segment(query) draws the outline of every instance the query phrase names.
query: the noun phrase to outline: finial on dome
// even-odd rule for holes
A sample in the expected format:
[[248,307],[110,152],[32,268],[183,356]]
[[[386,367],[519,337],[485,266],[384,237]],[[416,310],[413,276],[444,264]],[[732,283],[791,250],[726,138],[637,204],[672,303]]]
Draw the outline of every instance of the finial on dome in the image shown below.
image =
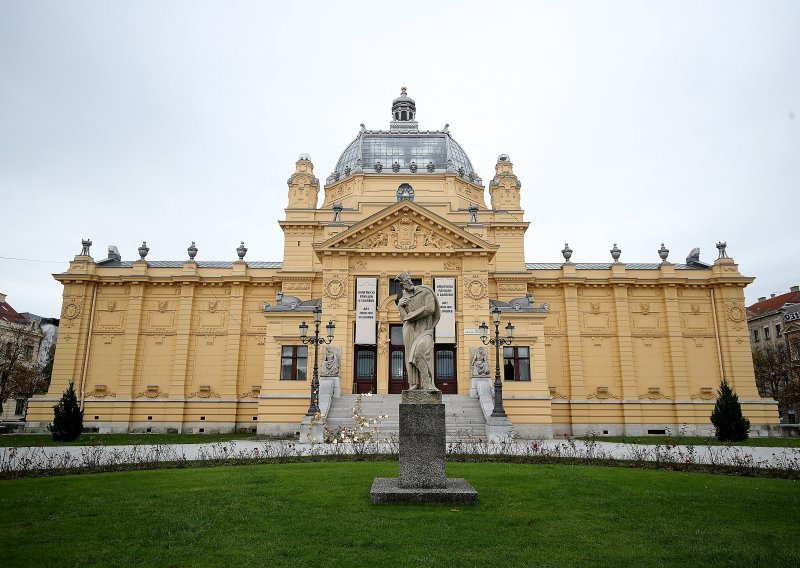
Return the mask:
[[401,94],[402,96],[406,96],[407,90],[407,88],[405,84],[403,83],[401,86]]

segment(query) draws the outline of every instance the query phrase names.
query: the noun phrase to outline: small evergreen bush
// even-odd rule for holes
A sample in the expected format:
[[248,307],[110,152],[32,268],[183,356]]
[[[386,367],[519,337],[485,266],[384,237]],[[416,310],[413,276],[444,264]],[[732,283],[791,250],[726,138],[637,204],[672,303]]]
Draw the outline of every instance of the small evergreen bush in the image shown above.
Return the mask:
[[724,378],[718,390],[716,403],[711,415],[711,421],[715,427],[717,440],[736,442],[747,440],[750,425],[750,421],[742,415],[741,405],[736,394],[731,388],[727,382]]
[[54,441],[71,441],[77,439],[81,434],[83,427],[83,412],[80,408],[74,388],[73,382],[70,382],[67,389],[65,390],[59,403],[53,407],[54,411],[54,422],[48,426]]

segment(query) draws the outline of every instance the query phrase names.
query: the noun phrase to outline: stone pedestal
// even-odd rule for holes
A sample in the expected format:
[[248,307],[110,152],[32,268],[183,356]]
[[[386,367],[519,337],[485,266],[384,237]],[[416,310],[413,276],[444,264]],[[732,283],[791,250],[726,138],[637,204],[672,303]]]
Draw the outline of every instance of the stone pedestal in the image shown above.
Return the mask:
[[446,451],[445,408],[439,391],[404,391],[400,409],[399,425],[400,435],[399,460],[400,478],[375,478],[370,495],[372,504],[397,503],[444,503],[475,504],[478,499],[478,494],[465,479],[446,479]]

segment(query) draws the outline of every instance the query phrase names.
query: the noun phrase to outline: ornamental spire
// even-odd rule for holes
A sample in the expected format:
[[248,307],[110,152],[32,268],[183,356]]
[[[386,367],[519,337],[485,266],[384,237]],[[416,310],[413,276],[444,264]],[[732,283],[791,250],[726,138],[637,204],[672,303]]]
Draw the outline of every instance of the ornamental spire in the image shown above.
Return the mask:
[[407,95],[407,89],[404,84],[401,88],[401,92],[400,96],[394,99],[391,107],[392,117],[390,124],[390,131],[418,131],[418,125],[415,119],[416,111],[415,101]]

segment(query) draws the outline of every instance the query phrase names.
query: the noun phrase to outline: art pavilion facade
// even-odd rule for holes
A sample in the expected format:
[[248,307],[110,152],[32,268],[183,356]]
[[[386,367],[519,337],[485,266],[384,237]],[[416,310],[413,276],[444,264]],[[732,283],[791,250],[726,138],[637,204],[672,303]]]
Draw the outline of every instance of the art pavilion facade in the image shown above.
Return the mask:
[[[87,246],[57,278],[65,288],[51,392],[29,404],[29,430],[41,429],[52,420],[52,406],[72,379],[85,409],[85,425],[104,431],[226,431],[255,428],[261,434],[296,432],[308,408],[313,352],[299,340],[298,326],[305,320],[313,326],[313,308],[321,306],[323,324],[334,321],[338,389],[343,393],[399,393],[404,386],[401,337],[394,276],[403,271],[437,291],[444,315],[436,331],[436,384],[446,393],[475,397],[475,354],[482,345],[478,328],[496,306],[515,327],[515,342],[503,351],[503,403],[516,432],[524,436],[579,435],[589,431],[634,435],[670,428],[708,433],[716,389],[724,375],[736,390],[756,436],[779,422],[775,401],[760,399],[754,381],[743,291],[752,278],[742,276],[722,245],[713,265],[692,257],[684,264],[572,263],[566,246],[564,263],[525,263],[524,235],[529,226],[520,207],[521,185],[507,156],[501,155],[487,189],[467,156],[448,131],[420,131],[415,120],[416,106],[404,91],[393,103],[390,130],[360,130],[321,189],[308,155],[301,155],[289,180],[285,218],[279,222],[285,236],[282,262],[247,262],[243,245],[235,262],[196,262],[194,245],[185,261],[148,261],[145,244],[136,262],[124,262],[115,254],[95,262]],[[488,362],[494,373],[494,351],[489,346]]]

